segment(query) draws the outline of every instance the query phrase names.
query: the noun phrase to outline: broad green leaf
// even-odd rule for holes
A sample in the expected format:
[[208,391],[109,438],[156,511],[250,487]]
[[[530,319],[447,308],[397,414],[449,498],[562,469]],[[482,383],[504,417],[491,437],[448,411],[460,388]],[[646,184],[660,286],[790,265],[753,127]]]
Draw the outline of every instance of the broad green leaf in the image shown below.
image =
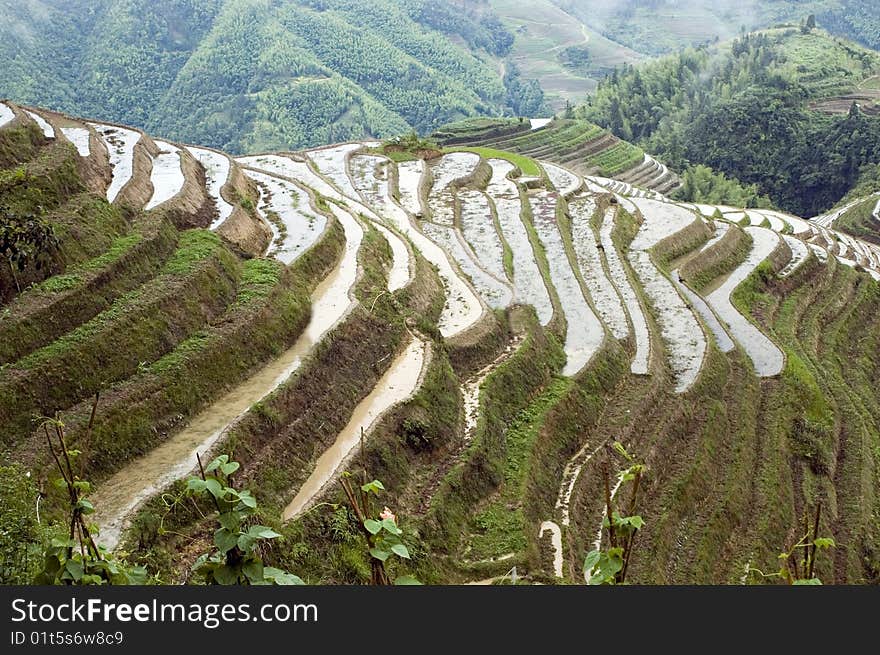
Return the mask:
[[822,585],[821,579],[817,578],[812,578],[810,579],[801,579],[795,580],[793,584],[797,586],[807,586]]
[[187,482],[187,489],[192,492],[199,493],[204,492],[206,488],[206,484],[204,480],[197,478],[190,478]]
[[631,527],[637,530],[642,528],[644,525],[644,521],[641,517],[637,515],[626,517],[621,517],[615,513],[615,525],[623,527]]
[[372,534],[377,534],[382,528],[382,524],[374,519],[366,519],[364,523],[365,528]]
[[228,462],[220,466],[220,469],[223,474],[229,476],[240,468],[240,464],[237,462]]
[[825,537],[821,538],[816,538],[813,543],[818,548],[828,548],[837,546],[834,539],[830,537]]
[[391,548],[392,552],[396,554],[402,558],[409,559],[410,555],[408,549],[404,544],[394,544]]
[[585,558],[584,565],[584,573],[585,575],[592,571],[595,566],[598,562],[601,556],[601,552],[599,550],[595,550],[588,553]]
[[239,492],[239,501],[247,507],[252,509],[257,507],[257,503],[255,498],[251,494],[248,490],[244,490]]
[[384,491],[385,489],[381,481],[377,480],[374,480],[366,484],[362,485],[361,490],[369,493],[371,492],[378,495],[379,491]]
[[237,512],[232,511],[228,512],[225,512],[219,515],[218,520],[220,525],[231,532],[237,532],[240,525],[240,518]]
[[224,494],[223,487],[219,481],[214,478],[208,478],[205,482],[205,486],[208,491],[217,499],[222,499]]
[[239,535],[237,541],[237,545],[240,550],[247,552],[249,552],[254,545],[256,543],[257,539],[249,534],[245,533]]
[[73,483],[74,488],[85,494],[89,494],[91,487],[89,482],[84,480],[78,480]]
[[206,468],[206,472],[211,472],[227,462],[229,456],[224,454],[219,456],[210,462]]
[[270,528],[266,526],[258,525],[253,525],[248,530],[248,534],[253,537],[263,539],[270,539],[280,537],[281,535]]
[[413,576],[406,575],[400,576],[395,579],[394,585],[399,586],[420,586],[423,584]]
[[84,573],[83,565],[79,560],[69,559],[65,564],[65,569],[75,581],[79,581],[82,577]]
[[216,567],[213,571],[213,578],[221,585],[235,585],[238,581],[238,572],[233,568],[224,564]]
[[390,533],[394,535],[398,535],[402,534],[402,531],[396,524],[393,520],[389,518],[390,519],[383,519],[381,522],[381,526]]
[[295,575],[273,567],[265,567],[263,571],[264,578],[272,581],[277,585],[303,585],[305,584],[301,578]]
[[390,554],[390,552],[375,547],[370,549],[371,556],[383,562],[387,560]]
[[77,502],[76,507],[81,510],[83,514],[92,514],[95,510],[94,505],[87,499],[83,498]]
[[258,559],[253,559],[242,565],[242,571],[251,583],[258,583],[264,579],[264,567],[262,562]]
[[235,533],[230,531],[225,528],[220,528],[215,533],[214,538],[214,542],[220,551],[224,554],[236,546],[238,541],[238,535]]

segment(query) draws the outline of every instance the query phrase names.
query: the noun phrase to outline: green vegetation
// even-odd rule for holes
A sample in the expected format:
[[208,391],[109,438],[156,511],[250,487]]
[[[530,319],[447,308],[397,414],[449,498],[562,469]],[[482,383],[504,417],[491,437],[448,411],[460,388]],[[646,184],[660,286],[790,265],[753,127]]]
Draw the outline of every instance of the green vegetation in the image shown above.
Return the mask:
[[518,167],[524,176],[535,177],[539,177],[543,175],[543,171],[535,160],[528,157],[505,151],[487,147],[455,147],[445,149],[448,151],[462,151],[473,152],[479,155],[485,159],[497,158],[506,160]]
[[753,184],[746,187],[734,179],[730,179],[723,173],[716,172],[707,166],[697,164],[686,169],[681,176],[682,180],[682,186],[674,192],[673,197],[680,201],[717,205],[726,205],[735,207],[758,208],[772,208],[772,203],[768,197],[759,193],[757,185]]
[[89,396],[106,384],[130,376],[141,361],[153,361],[167,352],[206,322],[222,314],[234,294],[240,265],[217,236],[207,231],[195,230],[181,237],[182,247],[177,250],[168,271],[139,288],[125,294],[94,318],[16,362],[14,366],[0,372],[0,415],[4,416],[3,441],[10,443],[28,434],[32,416],[38,412],[48,414]]
[[549,411],[571,387],[572,381],[567,378],[556,378],[527,407],[517,414],[509,424],[505,438],[505,457],[502,471],[503,481],[499,489],[498,497],[487,507],[472,518],[472,534],[463,551],[464,556],[471,560],[483,560],[523,551],[527,543],[523,510],[521,505],[528,473],[528,466],[535,441]]
[[779,206],[798,215],[812,216],[832,206],[859,180],[860,166],[880,160],[880,121],[852,108],[847,115],[830,115],[809,109],[810,103],[846,92],[880,70],[880,55],[816,31],[804,33],[796,29],[778,29],[742,37],[728,44],[682,52],[637,69],[627,68],[605,79],[579,114],[606,127],[622,139],[632,140],[679,171],[702,163],[713,170],[693,168],[686,196],[733,197],[761,204],[765,195]]
[[[524,161],[513,159],[516,154],[529,158],[540,158],[567,165],[580,172],[596,173],[606,176],[617,175],[635,168],[644,162],[644,153],[640,148],[614,137],[597,125],[587,120],[555,119],[545,127],[535,130],[520,130],[507,134],[488,124],[482,129],[459,129],[456,124],[443,127],[432,135],[442,145],[462,149],[468,149],[488,156],[504,158],[518,165]],[[529,169],[534,171],[538,166],[529,165]]]
[[835,223],[835,228],[859,238],[877,243],[880,239],[880,220],[874,216],[874,211],[877,205],[878,197],[868,197],[843,213]]

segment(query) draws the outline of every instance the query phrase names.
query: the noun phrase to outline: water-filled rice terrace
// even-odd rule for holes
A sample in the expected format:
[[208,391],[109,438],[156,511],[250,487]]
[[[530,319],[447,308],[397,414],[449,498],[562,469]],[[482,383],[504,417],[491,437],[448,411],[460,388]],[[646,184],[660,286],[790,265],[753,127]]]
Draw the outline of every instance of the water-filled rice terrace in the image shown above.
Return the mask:
[[[196,470],[195,454],[230,453],[243,465],[236,478],[259,498],[263,521],[282,533],[274,557],[309,582],[358,583],[368,571],[336,484],[342,472],[364,470],[381,481],[415,554],[407,566],[426,583],[492,580],[516,566],[527,581],[582,582],[583,557],[599,536],[605,502],[600,468],[628,465],[607,447],[617,440],[648,467],[639,509],[646,522],[628,579],[641,583],[741,583],[747,566],[770,566],[807,506],[823,502],[823,529],[839,543],[820,574],[828,582],[876,581],[880,567],[880,450],[878,376],[880,245],[834,227],[856,204],[812,221],[769,210],[677,203],[665,195],[678,181],[664,165],[574,121],[561,121],[467,145],[451,143],[427,160],[387,157],[379,142],[347,143],[312,150],[233,157],[210,149],[156,140],[141,131],[8,103],[0,104],[0,204],[10,217],[37,214],[52,223],[57,240],[39,264],[0,270],[0,445],[10,460],[44,481],[53,478],[52,464],[34,417],[61,415],[70,439],[83,453],[102,542],[159,571],[163,580],[183,581],[205,535],[206,518],[184,506],[167,510],[162,499]],[[64,500],[47,484],[46,514]],[[95,394],[99,399],[89,442],[83,443]]]

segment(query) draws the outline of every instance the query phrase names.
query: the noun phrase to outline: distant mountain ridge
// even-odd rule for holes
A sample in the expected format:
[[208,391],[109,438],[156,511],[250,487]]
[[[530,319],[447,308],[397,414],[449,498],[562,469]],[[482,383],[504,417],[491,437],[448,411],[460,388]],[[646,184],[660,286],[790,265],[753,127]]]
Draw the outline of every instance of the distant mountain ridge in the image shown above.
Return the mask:
[[523,113],[541,107],[540,89],[520,81],[512,71],[503,80],[491,60],[507,53],[513,38],[489,12],[464,11],[445,0],[301,0],[283,3],[266,0],[100,0],[96,2],[43,0],[0,6],[0,51],[5,61],[16,62],[0,71],[0,95],[81,115],[99,116],[138,126],[177,140],[202,143],[234,152],[305,146],[367,136],[386,136],[414,129],[425,132],[456,118],[515,109]]

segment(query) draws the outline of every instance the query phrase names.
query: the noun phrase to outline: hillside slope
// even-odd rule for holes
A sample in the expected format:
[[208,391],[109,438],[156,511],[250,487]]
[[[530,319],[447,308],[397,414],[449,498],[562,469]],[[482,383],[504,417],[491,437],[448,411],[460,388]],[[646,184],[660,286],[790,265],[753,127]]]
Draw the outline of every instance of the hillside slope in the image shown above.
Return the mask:
[[[876,583],[880,577],[880,394],[876,385],[880,331],[880,247],[838,231],[831,220],[811,221],[777,211],[675,202],[657,191],[551,164],[556,144],[514,152],[484,147],[434,150],[414,141],[345,143],[303,151],[230,158],[223,153],[156,140],[138,131],[5,102],[0,105],[0,228],[24,241],[0,275],[0,442],[6,463],[3,504],[23,509],[2,516],[3,582],[27,582],[43,560],[22,555],[49,537],[65,505],[43,436],[31,419],[59,412],[92,491],[101,542],[122,548],[166,582],[187,580],[198,551],[209,548],[215,528],[212,507],[173,502],[196,465],[193,453],[233,452],[240,465],[235,484],[252,489],[261,507],[260,520],[283,535],[264,557],[314,583],[361,583],[370,575],[369,555],[355,519],[334,504],[342,499],[335,482],[344,469],[379,478],[415,557],[394,568],[435,584],[495,578],[515,566],[527,582],[580,583],[584,555],[602,535],[603,467],[615,475],[630,464],[608,445],[617,440],[646,467],[638,510],[645,521],[627,581],[639,583],[763,583],[749,568],[773,569],[812,506],[823,503],[820,530],[838,545],[818,562],[817,575],[827,583]],[[562,121],[541,130],[584,132],[580,121]],[[45,490],[39,526],[32,514],[37,487]],[[94,393],[100,392],[93,428],[88,430]]]
[[263,0],[159,0],[116,0],[82,1],[31,0],[0,5],[0,55],[17,64],[0,71],[0,95],[82,115],[97,115],[143,127],[173,138],[238,152],[313,145],[355,137],[392,135],[413,128],[424,132],[455,118],[482,113],[499,113],[509,106],[519,107],[519,89],[505,84],[489,60],[507,54],[512,37],[491,15],[463,12],[446,1],[300,0],[280,4]]

